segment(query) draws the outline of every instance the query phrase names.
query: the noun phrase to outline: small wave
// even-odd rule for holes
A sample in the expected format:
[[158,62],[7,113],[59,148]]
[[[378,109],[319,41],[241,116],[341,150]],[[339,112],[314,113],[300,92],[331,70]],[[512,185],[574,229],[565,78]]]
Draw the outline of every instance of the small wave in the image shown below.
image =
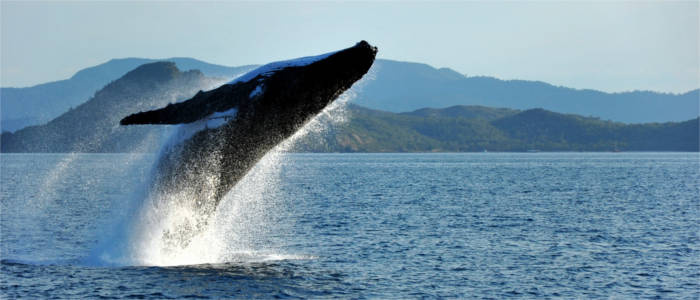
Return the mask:
[[66,265],[74,265],[78,264],[76,260],[38,260],[16,259],[0,259],[0,265],[29,266],[46,266],[55,265],[59,266]]
[[2,259],[0,262],[1,265],[31,265],[33,264],[24,261],[12,259]]
[[220,262],[214,263],[177,264],[157,267],[213,267],[215,268],[220,267],[227,268],[233,265],[243,265],[263,263],[270,263],[286,261],[296,261],[317,259],[318,256],[299,254],[285,254],[271,253],[249,252],[238,252],[229,254],[221,258]]

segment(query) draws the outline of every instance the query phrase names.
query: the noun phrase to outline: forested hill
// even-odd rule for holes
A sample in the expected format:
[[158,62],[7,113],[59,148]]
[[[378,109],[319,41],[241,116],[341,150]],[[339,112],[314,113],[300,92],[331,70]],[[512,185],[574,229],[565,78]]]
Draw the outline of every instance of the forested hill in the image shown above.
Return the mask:
[[698,151],[699,118],[681,122],[635,124],[631,125],[575,115],[556,113],[541,109],[533,109],[524,111],[476,106],[456,106],[443,109],[422,109],[407,113],[391,113],[351,105],[347,111],[349,115],[348,121],[331,127],[329,133],[312,135],[298,144],[296,151],[324,152],[458,152],[489,151],[527,151],[531,150],[548,151]]
[[394,112],[405,112],[427,107],[443,108],[458,105],[478,105],[490,107],[504,107],[522,110],[540,108],[556,112],[598,117],[602,119],[628,123],[636,123],[682,121],[698,117],[700,106],[700,90],[696,89],[679,94],[661,93],[649,91],[634,91],[611,93],[589,89],[577,89],[554,85],[539,81],[515,80],[503,80],[491,77],[479,76],[466,76],[448,68],[435,68],[426,64],[385,60],[376,60],[370,75],[374,80],[368,80],[353,103],[369,108]]
[[66,112],[45,124],[23,128],[14,133],[4,132],[0,137],[0,149],[4,152],[155,152],[161,143],[162,132],[169,129],[163,126],[119,126],[119,119],[136,112],[158,108],[190,97],[199,90],[206,89],[219,85],[221,81],[204,76],[200,71],[194,70],[182,72],[171,62],[158,62],[139,66],[119,79],[112,82],[98,92],[86,102]]

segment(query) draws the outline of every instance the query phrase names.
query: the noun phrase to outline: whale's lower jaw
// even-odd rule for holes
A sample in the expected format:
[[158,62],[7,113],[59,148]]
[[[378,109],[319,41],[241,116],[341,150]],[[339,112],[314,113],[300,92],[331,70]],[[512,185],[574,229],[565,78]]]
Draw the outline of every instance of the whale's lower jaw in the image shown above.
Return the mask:
[[[122,124],[165,124],[188,123],[215,115],[219,112],[236,111],[236,116],[217,128],[203,128],[185,140],[165,149],[157,166],[157,175],[154,179],[152,191],[156,194],[178,194],[179,204],[197,210],[204,221],[196,224],[206,224],[206,219],[216,208],[221,200],[233,187],[267,152],[292,135],[364,75],[372,65],[377,49],[363,41],[353,47],[330,54],[315,62],[303,65],[294,65],[258,75],[247,81],[224,85],[211,91],[198,93],[192,99],[157,110],[135,114],[122,120]],[[202,228],[190,228],[187,234],[165,233],[177,237],[172,240],[181,247],[186,246],[194,233]],[[197,126],[193,123],[181,126]]]

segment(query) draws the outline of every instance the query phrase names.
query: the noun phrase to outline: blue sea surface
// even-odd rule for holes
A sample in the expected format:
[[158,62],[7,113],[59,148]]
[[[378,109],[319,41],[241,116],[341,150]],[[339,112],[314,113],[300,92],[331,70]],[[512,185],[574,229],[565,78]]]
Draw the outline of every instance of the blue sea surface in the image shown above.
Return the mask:
[[[1,154],[0,269],[0,298],[402,298],[464,298],[487,299],[520,298],[643,298],[700,299],[700,157],[698,153],[473,153],[469,154],[285,154],[270,190],[262,196],[268,215],[250,229],[260,235],[254,244],[265,255],[245,257],[205,264],[173,266],[125,265],[102,265],[88,258],[109,235],[111,220],[120,217],[135,191],[148,180],[155,156],[147,154]],[[221,237],[235,244],[236,236]]]

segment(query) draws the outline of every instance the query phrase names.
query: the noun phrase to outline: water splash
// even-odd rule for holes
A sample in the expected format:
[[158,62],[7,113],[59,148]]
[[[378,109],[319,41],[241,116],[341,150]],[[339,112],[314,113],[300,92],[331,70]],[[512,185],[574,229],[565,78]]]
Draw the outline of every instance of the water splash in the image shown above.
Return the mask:
[[[286,154],[301,139],[311,133],[322,134],[331,126],[346,121],[345,105],[356,95],[357,87],[347,91],[304,125],[301,129],[271,150],[222,199],[211,215],[202,213],[202,208],[192,204],[192,194],[204,190],[215,190],[197,188],[163,192],[140,190],[131,196],[146,200],[130,217],[134,222],[118,224],[120,228],[106,248],[102,247],[96,254],[101,264],[116,265],[157,265],[162,266],[241,262],[255,262],[284,259],[307,259],[312,257],[294,254],[282,254],[268,238],[285,230],[284,225],[273,221],[274,217],[286,203],[277,194],[281,181],[281,167],[286,161]],[[192,131],[191,125],[181,125],[180,129],[164,147],[169,147]],[[198,181],[195,185],[217,186],[219,171]],[[174,243],[173,235],[186,237],[187,244]],[[214,152],[208,161],[215,162],[219,160]]]

